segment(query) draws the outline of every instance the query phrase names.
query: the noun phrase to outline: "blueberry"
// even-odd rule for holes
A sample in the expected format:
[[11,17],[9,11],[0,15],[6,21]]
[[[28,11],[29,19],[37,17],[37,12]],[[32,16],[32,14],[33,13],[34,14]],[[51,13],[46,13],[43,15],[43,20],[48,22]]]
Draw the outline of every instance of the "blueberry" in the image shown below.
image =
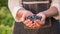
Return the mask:
[[36,21],[37,19],[41,20],[42,17],[36,16],[35,17]]
[[42,17],[37,16],[35,15],[31,15],[33,16],[29,16],[25,18],[25,20],[30,19],[34,24],[34,21],[38,19],[41,20]]

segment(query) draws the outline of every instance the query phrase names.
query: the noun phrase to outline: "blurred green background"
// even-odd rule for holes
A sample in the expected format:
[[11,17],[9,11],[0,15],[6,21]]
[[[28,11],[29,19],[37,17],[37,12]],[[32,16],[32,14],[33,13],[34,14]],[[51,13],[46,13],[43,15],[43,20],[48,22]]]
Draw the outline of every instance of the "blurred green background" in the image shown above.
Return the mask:
[[12,33],[12,29],[14,20],[8,8],[8,0],[0,0],[0,34],[11,34]]

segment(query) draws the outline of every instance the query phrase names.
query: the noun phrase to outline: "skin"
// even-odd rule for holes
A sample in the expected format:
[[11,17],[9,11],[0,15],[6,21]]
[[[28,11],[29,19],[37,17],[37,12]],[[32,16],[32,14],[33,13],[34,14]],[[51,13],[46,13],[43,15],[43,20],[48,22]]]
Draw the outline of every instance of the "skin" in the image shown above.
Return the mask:
[[[52,16],[55,16],[58,15],[58,11],[57,8],[53,6],[53,7],[50,7],[48,10],[44,11],[37,14],[36,14],[37,16],[42,16],[42,19],[41,20],[35,20],[33,24],[32,21],[29,20],[24,20],[25,17],[26,17],[26,14],[27,16],[33,15],[34,14],[28,11],[27,10],[25,11],[25,10],[22,9],[22,10],[19,10],[19,12],[18,12],[19,14],[18,15],[20,15],[21,14],[21,11],[22,11],[23,14],[24,16],[21,17],[22,18],[23,17],[22,21],[23,20],[23,23],[27,26],[31,28],[37,28],[37,27],[40,27],[40,25],[43,25],[45,23],[45,19],[46,17],[52,17]],[[23,12],[26,12],[25,14]],[[30,14],[28,15],[28,13]],[[21,20],[20,18],[19,20]],[[27,12],[26,11],[27,11]],[[18,16],[17,16],[18,17]]]
[[[42,16],[41,23],[42,24],[46,23],[45,22],[45,18],[47,17],[51,17],[56,16],[58,15],[58,11],[56,7],[52,6],[54,7],[50,7],[48,10],[38,13],[37,16]],[[36,26],[33,28],[38,27],[40,26],[36,25],[38,26],[33,25]]]
[[54,7],[49,7],[51,8],[43,12],[46,16],[47,17],[57,16],[58,14],[58,9],[57,8],[53,6]]
[[[32,12],[27,10],[23,8],[19,9],[17,12],[15,19],[16,17],[15,21],[16,19],[16,22],[21,22],[21,21],[27,26],[31,28],[34,28],[39,27],[40,24],[44,24],[45,23],[45,19],[46,17],[50,17],[58,15],[58,11],[56,7],[52,6],[54,7],[51,7],[47,10],[43,12],[41,12],[35,15],[40,16],[42,16],[42,19],[39,21],[39,20],[37,21],[38,20],[34,21],[35,23],[32,24],[32,23],[30,22],[32,21],[27,20],[26,19],[27,22],[25,23],[25,19],[24,21],[25,17],[32,15],[34,14]],[[12,11],[13,8],[19,4],[19,2],[22,3],[22,0],[17,0],[19,1],[15,0],[8,0],[9,9]],[[27,24],[30,24],[31,23],[32,25],[27,25],[26,23],[29,21],[29,23]],[[51,1],[55,1],[57,0],[53,0]],[[41,22],[39,23],[37,22]],[[12,5],[12,6],[11,7],[11,5]],[[38,25],[37,26],[37,24],[38,24]]]
[[32,15],[34,14],[30,11],[26,10],[23,8],[21,10],[20,8],[17,12],[16,17],[16,21],[19,22],[24,22],[25,17],[27,17],[31,15]]

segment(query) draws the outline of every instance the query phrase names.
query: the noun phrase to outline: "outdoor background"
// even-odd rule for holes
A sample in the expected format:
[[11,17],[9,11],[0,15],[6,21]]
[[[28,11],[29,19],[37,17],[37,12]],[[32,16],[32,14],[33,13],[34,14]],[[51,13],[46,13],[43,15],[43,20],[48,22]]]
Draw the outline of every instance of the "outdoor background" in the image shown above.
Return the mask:
[[8,2],[8,0],[0,0],[0,34],[11,34],[12,33],[12,29],[14,20],[8,8],[8,4],[7,6]]
[[12,34],[12,29],[14,21],[13,17],[12,17],[11,13],[8,8],[8,0],[0,0],[0,34]]

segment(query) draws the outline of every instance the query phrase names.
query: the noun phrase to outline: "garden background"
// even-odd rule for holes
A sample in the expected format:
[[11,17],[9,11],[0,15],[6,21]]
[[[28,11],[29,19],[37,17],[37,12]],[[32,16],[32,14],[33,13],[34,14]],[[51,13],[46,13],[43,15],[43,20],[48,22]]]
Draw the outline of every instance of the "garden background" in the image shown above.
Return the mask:
[[0,34],[11,34],[12,33],[12,29],[14,20],[11,14],[11,13],[8,8],[8,0],[0,0]]

